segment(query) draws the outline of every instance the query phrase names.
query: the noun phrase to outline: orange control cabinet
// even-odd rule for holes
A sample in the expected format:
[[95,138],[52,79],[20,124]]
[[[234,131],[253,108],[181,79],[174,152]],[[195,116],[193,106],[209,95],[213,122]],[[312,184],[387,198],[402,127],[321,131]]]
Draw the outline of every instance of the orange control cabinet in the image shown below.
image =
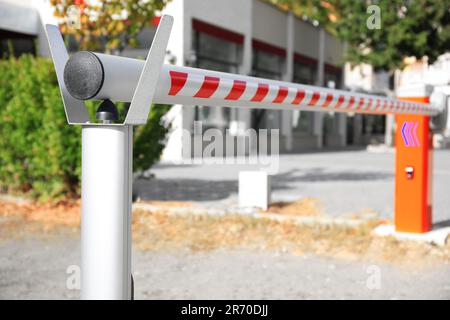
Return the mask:
[[[432,224],[432,177],[433,155],[432,136],[429,125],[429,117],[427,116],[401,114],[396,116],[396,134],[395,138],[396,152],[395,179],[395,225],[396,231],[404,232],[421,233],[431,230]],[[428,97],[397,97],[401,100],[429,103]]]

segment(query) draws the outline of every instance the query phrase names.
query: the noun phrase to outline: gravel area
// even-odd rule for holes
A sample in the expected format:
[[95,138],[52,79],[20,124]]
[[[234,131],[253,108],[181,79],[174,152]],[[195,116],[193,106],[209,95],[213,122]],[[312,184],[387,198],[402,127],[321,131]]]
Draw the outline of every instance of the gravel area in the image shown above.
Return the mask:
[[[359,262],[326,258],[307,254],[299,256],[282,253],[266,252],[217,250],[208,252],[195,253],[179,252],[148,252],[134,251],[133,256],[133,264],[136,299],[450,299],[450,264],[445,264],[412,270],[386,263]],[[75,299],[79,297],[79,291],[66,289],[67,267],[79,264],[79,240],[77,235],[59,235],[43,239],[32,238],[0,242],[0,299]]]

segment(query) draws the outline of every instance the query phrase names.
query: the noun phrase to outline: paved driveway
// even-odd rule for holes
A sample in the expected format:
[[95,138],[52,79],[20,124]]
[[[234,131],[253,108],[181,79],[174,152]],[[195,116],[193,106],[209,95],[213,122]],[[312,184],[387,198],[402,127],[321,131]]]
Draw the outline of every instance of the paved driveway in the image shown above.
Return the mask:
[[[305,197],[315,197],[321,200],[327,214],[337,216],[349,213],[357,213],[371,208],[385,218],[392,218],[394,196],[394,164],[395,158],[393,153],[376,153],[365,151],[344,151],[342,152],[329,152],[289,155],[281,155],[279,161],[279,172],[273,178],[273,201],[290,201]],[[160,164],[151,169],[157,178],[148,180],[140,180],[135,183],[135,189],[141,198],[155,200],[178,200],[193,201],[212,206],[232,206],[237,204],[238,178],[239,171],[257,169],[249,165],[186,165]],[[440,222],[448,223],[450,219],[450,151],[437,150],[435,153],[434,166],[433,203],[433,219],[435,223]]]

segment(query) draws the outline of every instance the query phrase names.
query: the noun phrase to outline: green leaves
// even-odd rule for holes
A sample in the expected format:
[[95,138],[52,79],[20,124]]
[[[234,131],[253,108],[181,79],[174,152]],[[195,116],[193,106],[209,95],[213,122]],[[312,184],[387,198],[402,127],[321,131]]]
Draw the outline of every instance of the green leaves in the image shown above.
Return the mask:
[[[63,106],[52,63],[50,60],[25,55],[18,58],[11,58],[0,62],[0,190],[16,193],[24,193],[41,200],[78,196],[80,192],[81,166],[81,127],[67,125]],[[170,106],[156,106],[152,109],[147,125],[136,128],[135,167],[139,170],[148,169],[153,163],[159,160],[169,128],[161,123],[161,119]],[[93,117],[98,104],[88,101],[88,108]],[[117,104],[124,117],[124,104]]]
[[[405,57],[415,56],[418,60],[426,55],[431,63],[441,54],[447,52],[450,48],[450,0],[366,0],[362,1],[346,0],[332,0],[328,1],[312,0],[270,0],[289,8],[299,15],[304,14],[309,17],[320,21],[324,27],[349,45],[344,59],[358,65],[362,62],[372,64],[376,69],[391,70],[402,67]],[[371,6],[376,6],[380,13],[381,19],[380,28],[369,28],[373,12],[367,9]],[[310,10],[312,5],[316,10]]]
[[167,135],[170,129],[170,126],[164,123],[162,118],[169,110],[171,106],[169,105],[153,105],[150,111],[148,120],[145,126],[136,127],[134,134],[133,167],[135,171],[141,171],[146,170],[159,160],[161,154],[164,148]]
[[[354,48],[363,43],[370,49],[370,54],[364,55],[360,50],[350,50],[347,58],[353,61],[371,63],[376,69],[392,70],[403,66],[404,57],[414,56],[419,59],[426,55],[431,63],[441,54],[446,52],[450,47],[449,37],[438,32],[440,28],[448,27],[450,23],[449,1],[433,0],[416,0],[410,1],[394,0],[392,1],[367,1],[355,8],[354,1],[340,1],[337,10],[344,12],[353,11],[355,16],[360,18],[347,18],[343,14],[341,20],[337,21],[335,25],[338,35]],[[381,29],[371,30],[365,27],[360,21],[368,16],[363,9],[370,3],[379,6],[381,14]]]
[[0,60],[0,81],[3,90],[0,94],[0,134],[2,138],[0,142],[0,185],[4,190],[12,192],[26,192],[35,197],[43,199],[61,197],[65,195],[77,193],[80,171],[78,170],[80,157],[80,129],[66,124],[64,111],[51,61],[26,55],[16,59]]
[[[83,2],[70,0],[49,0],[54,8],[54,15],[61,19],[61,29],[63,33],[74,36],[78,42],[81,50],[102,50],[111,51],[116,50],[121,51],[128,46],[136,46],[137,42],[136,38],[139,32],[145,27],[150,25],[151,20],[155,13],[161,11],[170,0],[112,0]],[[79,9],[78,28],[71,27],[68,17],[69,8],[75,4]]]

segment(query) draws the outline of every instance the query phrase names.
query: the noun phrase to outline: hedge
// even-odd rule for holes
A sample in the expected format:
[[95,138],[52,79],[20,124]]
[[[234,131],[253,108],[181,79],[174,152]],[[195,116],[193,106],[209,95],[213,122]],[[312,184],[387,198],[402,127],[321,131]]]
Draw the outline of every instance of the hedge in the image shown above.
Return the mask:
[[[22,55],[20,58],[0,59],[0,187],[3,192],[24,193],[40,200],[57,200],[64,197],[77,197],[80,193],[81,161],[81,126],[68,126],[66,119],[52,62],[44,58],[37,58],[30,55]],[[147,125],[136,129],[135,134],[135,169],[146,170],[159,159],[169,127],[162,124],[162,117],[171,106],[158,106],[152,109]],[[89,102],[88,106],[92,115],[98,103]],[[123,103],[119,109],[123,111]]]

